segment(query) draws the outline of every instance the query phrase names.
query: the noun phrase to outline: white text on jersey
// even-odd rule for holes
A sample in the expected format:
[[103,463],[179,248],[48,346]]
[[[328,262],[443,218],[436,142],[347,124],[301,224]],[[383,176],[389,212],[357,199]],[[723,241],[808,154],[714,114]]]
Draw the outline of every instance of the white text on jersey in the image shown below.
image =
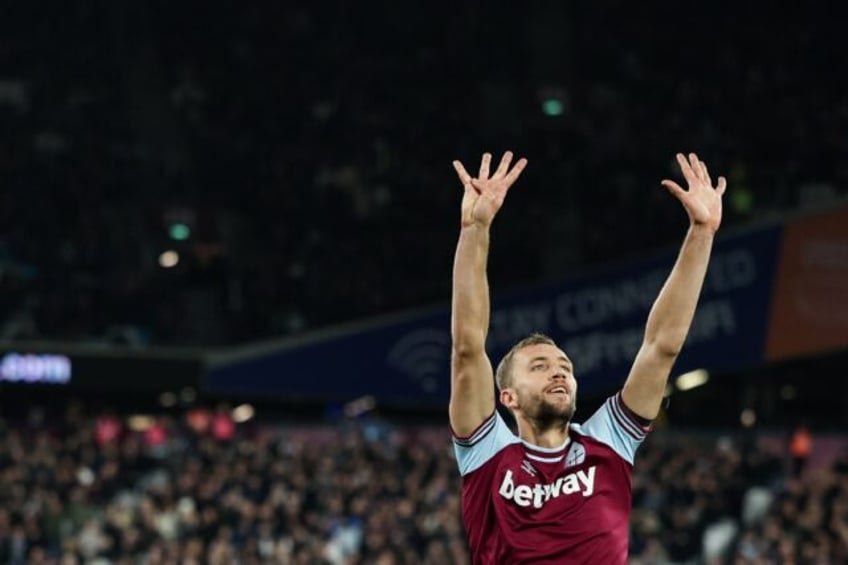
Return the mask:
[[507,470],[499,490],[499,494],[508,500],[512,500],[521,507],[528,507],[532,502],[533,508],[540,508],[552,498],[579,492],[586,498],[594,492],[594,485],[596,466],[592,466],[585,471],[581,470],[561,477],[551,484],[520,485],[516,486],[513,481],[513,474],[511,470]]

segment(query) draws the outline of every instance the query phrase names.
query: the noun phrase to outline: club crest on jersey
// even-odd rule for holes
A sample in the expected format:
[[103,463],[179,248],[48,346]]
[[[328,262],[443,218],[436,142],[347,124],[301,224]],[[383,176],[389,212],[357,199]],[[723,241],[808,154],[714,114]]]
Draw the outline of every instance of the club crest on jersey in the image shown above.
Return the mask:
[[507,470],[500,487],[499,494],[507,500],[511,500],[520,507],[526,507],[531,505],[535,508],[540,508],[552,498],[578,493],[585,497],[592,496],[594,489],[596,466],[592,466],[585,470],[581,470],[559,477],[555,482],[548,484],[536,484],[532,486],[524,484],[516,485],[513,479],[513,474],[511,470]]
[[569,467],[578,465],[584,462],[586,455],[586,450],[581,444],[574,442],[569,450],[565,460],[565,467]]

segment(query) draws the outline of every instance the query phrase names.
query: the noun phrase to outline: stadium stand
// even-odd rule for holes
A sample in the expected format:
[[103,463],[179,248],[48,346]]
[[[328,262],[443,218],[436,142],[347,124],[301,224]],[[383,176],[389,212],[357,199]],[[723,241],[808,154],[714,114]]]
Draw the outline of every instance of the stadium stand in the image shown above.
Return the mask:
[[[449,165],[453,158],[473,159],[484,148],[515,148],[533,163],[499,229],[491,267],[498,289],[556,278],[578,269],[677,243],[683,224],[675,203],[659,187],[659,179],[673,174],[673,153],[695,148],[731,181],[726,229],[800,207],[828,203],[848,187],[845,132],[848,115],[828,59],[841,37],[827,11],[803,8],[771,13],[768,26],[752,25],[761,15],[743,7],[730,19],[717,6],[704,9],[687,32],[686,49],[666,48],[653,31],[665,8],[585,6],[562,16],[563,30],[546,31],[544,11],[529,14],[527,29],[514,30],[505,14],[479,12],[476,3],[460,2],[450,24],[437,12],[360,11],[331,5],[221,4],[214,7],[138,5],[79,6],[55,1],[47,14],[29,5],[11,6],[0,24],[0,165],[4,319],[0,335],[20,340],[48,338],[144,344],[218,345],[299,332],[370,315],[447,300],[459,191]],[[165,270],[156,261],[167,248],[180,253],[180,264]],[[562,105],[561,116],[544,116],[540,103],[548,97]],[[187,240],[170,240],[169,229],[179,223],[191,229]]]

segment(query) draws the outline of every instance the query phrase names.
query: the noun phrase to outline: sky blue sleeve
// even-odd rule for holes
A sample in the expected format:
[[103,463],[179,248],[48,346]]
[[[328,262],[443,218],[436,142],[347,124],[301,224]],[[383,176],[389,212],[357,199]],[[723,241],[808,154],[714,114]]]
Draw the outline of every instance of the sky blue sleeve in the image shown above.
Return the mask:
[[485,421],[469,436],[462,438],[454,434],[453,439],[454,449],[460,474],[464,476],[479,468],[494,456],[506,446],[519,441],[503,420],[496,409],[492,415]]
[[651,430],[651,426],[646,426],[639,422],[621,400],[621,392],[609,398],[583,425],[572,425],[577,432],[595,439],[611,447],[619,456],[632,465],[634,460],[636,450]]

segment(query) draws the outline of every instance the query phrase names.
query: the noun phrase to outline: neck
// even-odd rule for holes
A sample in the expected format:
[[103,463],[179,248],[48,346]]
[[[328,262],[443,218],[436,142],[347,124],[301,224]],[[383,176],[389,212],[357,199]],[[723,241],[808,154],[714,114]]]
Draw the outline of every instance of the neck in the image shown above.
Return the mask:
[[520,438],[525,441],[534,445],[545,448],[555,448],[564,444],[568,436],[569,425],[569,421],[549,422],[543,423],[529,420],[522,415],[516,418]]

